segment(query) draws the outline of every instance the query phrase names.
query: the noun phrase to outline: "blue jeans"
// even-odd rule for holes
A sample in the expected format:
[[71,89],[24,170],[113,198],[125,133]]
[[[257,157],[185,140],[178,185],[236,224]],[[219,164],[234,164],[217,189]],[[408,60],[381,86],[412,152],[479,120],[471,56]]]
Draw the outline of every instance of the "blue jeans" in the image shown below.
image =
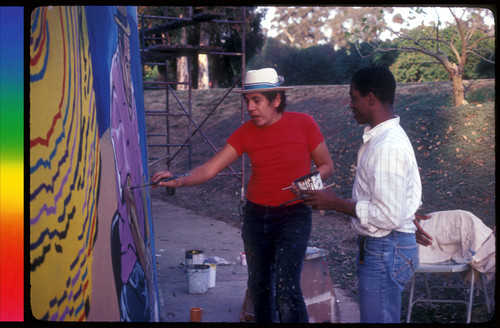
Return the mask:
[[[358,275],[361,323],[401,323],[401,297],[405,284],[410,281],[418,264],[418,255],[415,234],[392,231],[389,235],[379,238],[371,237],[358,237],[358,244],[362,245],[364,239],[364,251],[360,250],[358,257]],[[364,258],[364,264],[359,263],[360,256]]]
[[242,233],[248,268],[248,286],[254,309],[255,322],[274,322],[277,307],[280,322],[308,322],[308,316],[300,285],[300,280],[304,259],[311,230],[312,220],[311,216],[312,210],[302,203],[290,206],[274,207],[268,207],[255,204],[247,200],[244,210],[245,215],[242,229]]

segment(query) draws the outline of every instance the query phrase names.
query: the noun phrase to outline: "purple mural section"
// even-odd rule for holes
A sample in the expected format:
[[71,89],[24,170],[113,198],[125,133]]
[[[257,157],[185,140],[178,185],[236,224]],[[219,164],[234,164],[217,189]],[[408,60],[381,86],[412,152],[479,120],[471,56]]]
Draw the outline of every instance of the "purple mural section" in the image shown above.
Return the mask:
[[150,196],[147,188],[129,188],[149,180],[147,160],[146,134],[136,7],[115,6],[36,7],[31,14],[30,63],[30,119],[38,124],[30,126],[30,258],[31,308],[33,316],[41,321],[159,321],[159,307],[154,256],[154,239]]
[[134,88],[131,80],[131,53],[130,40],[131,30],[125,7],[119,7],[114,17],[118,30],[118,43],[112,59],[111,70],[111,93],[110,128],[116,166],[116,190],[118,202],[116,214],[113,221],[113,238],[118,238],[119,242],[112,243],[121,249],[112,249],[116,283],[119,295],[121,315],[123,320],[130,321],[146,320],[150,316],[149,307],[151,292],[148,287],[148,283],[153,281],[151,245],[146,244],[150,241],[145,218],[146,211],[143,206],[145,189],[139,188],[130,190],[130,187],[143,183],[148,177],[143,175],[144,170],[142,162],[140,139],[140,132],[138,128],[137,109]]

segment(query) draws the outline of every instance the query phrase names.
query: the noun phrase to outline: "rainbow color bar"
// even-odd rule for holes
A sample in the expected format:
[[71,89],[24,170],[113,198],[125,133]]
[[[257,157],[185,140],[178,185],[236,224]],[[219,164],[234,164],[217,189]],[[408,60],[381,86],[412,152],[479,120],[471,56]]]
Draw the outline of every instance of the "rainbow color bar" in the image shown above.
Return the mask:
[[24,26],[23,21],[24,7],[0,7],[0,321],[24,321],[24,271],[23,267],[24,251],[24,231],[23,226],[24,204],[23,200],[24,180],[23,172],[24,150],[24,95],[23,78],[24,74],[23,61],[23,54]]

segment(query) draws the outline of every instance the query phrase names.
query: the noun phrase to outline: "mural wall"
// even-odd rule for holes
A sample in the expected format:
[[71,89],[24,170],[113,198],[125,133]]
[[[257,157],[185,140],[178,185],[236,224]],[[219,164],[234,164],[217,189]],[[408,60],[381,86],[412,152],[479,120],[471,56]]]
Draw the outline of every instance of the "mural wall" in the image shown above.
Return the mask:
[[132,7],[99,6],[79,7],[54,7],[37,7],[31,14],[30,69],[30,260],[31,308],[34,317],[41,320],[66,321],[159,321],[159,316],[150,196],[147,188],[128,188],[148,181],[146,142],[136,8]]

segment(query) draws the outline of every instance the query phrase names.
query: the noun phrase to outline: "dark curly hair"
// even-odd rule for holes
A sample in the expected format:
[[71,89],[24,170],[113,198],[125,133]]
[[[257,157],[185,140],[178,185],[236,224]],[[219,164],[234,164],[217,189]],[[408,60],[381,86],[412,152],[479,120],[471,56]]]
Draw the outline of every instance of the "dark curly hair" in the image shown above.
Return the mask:
[[283,112],[286,106],[286,96],[285,91],[267,91],[262,93],[266,98],[269,102],[272,102],[276,97],[278,93],[281,95],[281,100],[280,104],[276,110],[278,112]]
[[356,72],[351,79],[351,83],[354,87],[362,96],[366,96],[371,91],[381,103],[386,104],[393,105],[394,101],[396,86],[396,82],[394,77],[390,70],[385,67],[379,66],[370,66],[362,69]]

